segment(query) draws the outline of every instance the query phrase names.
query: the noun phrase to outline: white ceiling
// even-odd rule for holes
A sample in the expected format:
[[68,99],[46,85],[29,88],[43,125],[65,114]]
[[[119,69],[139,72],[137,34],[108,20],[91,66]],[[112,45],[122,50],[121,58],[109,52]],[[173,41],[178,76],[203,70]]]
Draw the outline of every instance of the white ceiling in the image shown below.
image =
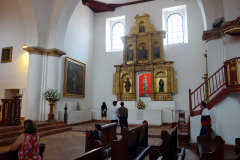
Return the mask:
[[118,4],[132,2],[137,1],[139,0],[95,0],[97,1],[105,3],[113,3],[111,4],[115,3]]

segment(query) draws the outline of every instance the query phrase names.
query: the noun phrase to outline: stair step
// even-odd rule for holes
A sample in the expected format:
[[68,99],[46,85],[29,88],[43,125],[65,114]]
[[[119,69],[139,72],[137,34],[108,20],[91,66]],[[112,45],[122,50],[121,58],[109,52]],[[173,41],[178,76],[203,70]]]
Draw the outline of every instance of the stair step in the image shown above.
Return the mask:
[[[24,130],[20,130],[16,131],[8,132],[0,133],[0,139],[1,139],[9,138],[14,137],[22,135],[20,134],[23,133]],[[38,132],[48,131],[51,130],[56,129],[63,128],[67,127],[67,124],[59,124],[55,125],[49,126],[38,127]]]
[[[46,131],[38,132],[38,133],[40,136],[40,138],[43,137],[50,135],[51,135],[64,132],[69,131],[73,130],[72,129],[72,127],[63,127],[65,128],[54,129]],[[3,139],[0,140],[0,146],[9,145],[15,142],[15,140],[19,137],[20,133],[18,136],[14,137],[7,138]]]
[[63,121],[58,121],[54,122],[37,122],[37,127],[41,127],[48,126],[52,125],[63,124]]
[[57,125],[45,126],[36,128],[38,129],[38,132],[41,132],[54,129],[63,128],[67,127],[67,124],[55,124]]
[[16,131],[23,130],[23,127],[21,126],[0,126],[0,134],[3,133],[7,132],[11,132]]

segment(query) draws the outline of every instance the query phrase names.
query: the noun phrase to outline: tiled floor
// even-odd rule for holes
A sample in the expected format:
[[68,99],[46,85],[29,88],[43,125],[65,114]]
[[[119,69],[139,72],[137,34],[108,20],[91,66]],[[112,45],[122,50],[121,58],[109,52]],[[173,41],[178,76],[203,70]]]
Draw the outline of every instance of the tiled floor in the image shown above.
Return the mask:
[[[46,149],[44,155],[44,160],[70,160],[76,158],[81,155],[84,154],[85,142],[85,135],[84,131],[90,127],[93,127],[95,123],[88,123],[86,124],[79,125],[77,126],[73,126],[73,131],[70,131],[49,136],[43,137],[40,141],[46,144]],[[186,155],[185,160],[199,160],[198,155],[196,155],[196,147],[192,147],[185,145],[186,151]],[[149,134],[160,135],[161,130],[166,130],[170,131],[169,126],[163,126],[159,128],[149,128]],[[233,150],[225,150],[225,156],[226,160],[233,160],[235,157],[235,151]],[[148,138],[149,144],[153,144],[157,145],[157,144],[161,143],[161,139],[159,138]],[[0,147],[0,153],[9,150],[9,146],[4,146],[6,147]],[[120,127],[118,127],[116,131],[120,133]],[[147,156],[145,160],[149,159],[148,158]],[[128,128],[132,128],[134,127],[130,127]]]

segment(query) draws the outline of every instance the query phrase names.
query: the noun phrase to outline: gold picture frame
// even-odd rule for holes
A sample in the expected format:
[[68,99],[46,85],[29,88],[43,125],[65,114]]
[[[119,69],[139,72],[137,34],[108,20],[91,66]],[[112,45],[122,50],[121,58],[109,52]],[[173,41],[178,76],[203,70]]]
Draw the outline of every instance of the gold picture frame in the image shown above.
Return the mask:
[[63,96],[65,97],[69,97],[84,98],[85,96],[85,78],[86,68],[86,64],[83,63],[68,57],[65,58],[65,62],[64,81],[64,89]]
[[8,47],[2,48],[1,61],[1,63],[5,63],[12,62],[12,53],[13,47],[11,46],[12,47]]

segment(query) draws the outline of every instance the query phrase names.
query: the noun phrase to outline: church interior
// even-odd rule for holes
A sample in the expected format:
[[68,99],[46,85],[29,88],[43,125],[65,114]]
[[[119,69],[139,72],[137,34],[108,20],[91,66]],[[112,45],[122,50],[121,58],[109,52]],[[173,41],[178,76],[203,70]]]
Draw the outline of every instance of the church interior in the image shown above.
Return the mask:
[[[0,46],[1,50],[0,81],[0,160],[16,159],[19,154],[18,150],[12,151],[12,144],[16,143],[21,135],[26,135],[25,120],[33,120],[36,124],[36,130],[40,137],[39,147],[39,154],[43,160],[101,160],[105,159],[114,160],[196,160],[240,160],[240,29],[240,0],[0,0]],[[123,107],[127,108],[127,118],[128,126],[122,127]],[[95,129],[93,133],[89,127],[94,127],[98,129],[95,124],[100,124],[99,141],[95,139]],[[119,123],[111,123],[115,114],[119,117]],[[203,122],[204,116],[211,116],[210,121]],[[200,136],[203,128],[205,132],[204,136]],[[113,115],[113,107],[117,108]]]

